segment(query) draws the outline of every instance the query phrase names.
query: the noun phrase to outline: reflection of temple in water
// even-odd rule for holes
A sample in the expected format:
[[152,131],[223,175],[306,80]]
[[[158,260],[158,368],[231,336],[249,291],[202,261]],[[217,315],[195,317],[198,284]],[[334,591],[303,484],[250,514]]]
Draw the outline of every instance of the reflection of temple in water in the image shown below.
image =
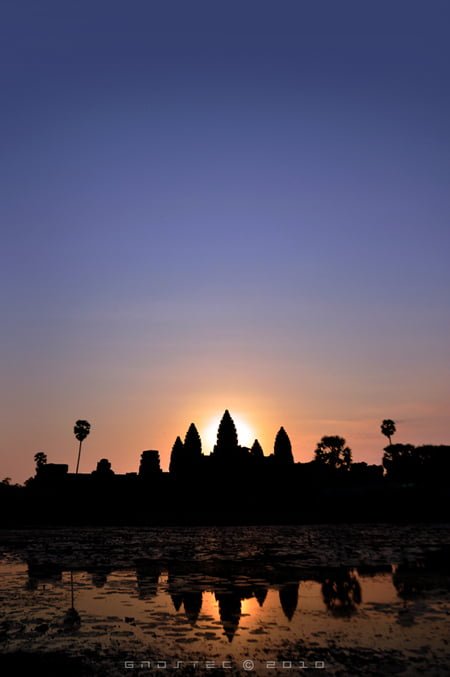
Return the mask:
[[290,622],[297,608],[298,604],[298,600],[299,582],[296,583],[289,583],[282,586],[279,590],[279,597],[281,606],[284,614]]
[[235,592],[216,592],[215,597],[218,603],[219,609],[219,614],[225,634],[230,642],[231,642],[238,628],[241,616],[241,597]]
[[[25,588],[32,591],[38,590],[40,584],[45,592],[47,584],[52,585],[58,584],[59,586],[63,581],[63,568],[61,565],[52,563],[37,563],[32,561],[28,561],[28,576]],[[62,622],[64,631],[68,632],[78,630],[81,624],[81,619],[79,614],[75,607],[75,601],[73,572],[71,569],[69,578],[70,584],[70,606],[65,614]]]
[[[272,613],[274,600],[278,597],[280,608],[288,622],[292,622],[299,607],[300,585],[301,581],[313,581],[319,585],[326,610],[335,617],[345,618],[356,614],[362,602],[360,577],[382,576],[391,580],[399,598],[403,601],[403,607],[398,611],[397,622],[407,627],[415,623],[415,617],[419,612],[416,600],[432,590],[449,588],[449,557],[447,551],[424,556],[418,561],[405,561],[395,566],[364,565],[355,569],[347,567],[308,569],[282,569],[265,571],[258,567],[250,573],[245,567],[224,565],[214,562],[201,563],[189,562],[165,563],[154,560],[138,560],[135,571],[137,597],[141,600],[151,600],[157,596],[168,595],[176,612],[182,612],[193,628],[197,625],[202,612],[204,592],[213,595],[221,625],[228,641],[232,642],[238,631],[243,612],[243,600],[256,600],[255,605],[250,605],[251,613],[258,614],[256,602],[262,610],[266,602],[269,590],[273,592],[268,613]],[[28,560],[27,589],[40,591],[45,594],[46,586],[63,588],[67,585],[66,572],[70,572],[71,604],[65,615],[63,622],[65,630],[76,630],[80,625],[80,618],[74,603],[73,568],[68,564]],[[90,575],[93,588],[102,588],[108,584],[108,577],[112,569],[102,564],[79,568]]]
[[183,604],[186,615],[191,625],[195,626],[202,607],[202,601],[203,593],[200,591],[195,591],[193,592],[187,592],[183,594]]
[[107,581],[108,575],[111,574],[111,570],[109,567],[99,566],[87,568],[87,572],[91,574],[92,585],[97,588],[102,588],[106,585]]
[[258,602],[259,606],[262,608],[267,596],[268,589],[266,587],[260,586],[256,586],[253,591],[255,597]]
[[39,564],[29,560],[27,563],[28,571],[28,575],[26,587],[30,590],[36,590],[41,583],[44,588],[47,583],[51,584],[60,583],[62,580],[63,567],[57,564],[49,563]]
[[138,595],[139,599],[144,600],[153,598],[157,595],[159,578],[162,572],[161,564],[150,562],[142,562],[137,564],[136,569],[136,576]]
[[203,594],[203,590],[191,591],[180,590],[180,588],[177,584],[177,578],[169,569],[167,583],[167,591],[172,601],[174,607],[177,613],[183,605],[183,608],[186,616],[191,625],[195,626],[202,608]]

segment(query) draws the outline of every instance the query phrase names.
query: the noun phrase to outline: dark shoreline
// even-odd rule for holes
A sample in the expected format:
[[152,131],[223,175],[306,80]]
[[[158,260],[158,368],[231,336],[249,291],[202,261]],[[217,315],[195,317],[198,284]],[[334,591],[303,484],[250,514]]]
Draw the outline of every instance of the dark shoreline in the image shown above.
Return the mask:
[[362,487],[301,487],[292,483],[286,486],[265,486],[266,500],[254,487],[239,483],[229,488],[197,485],[178,493],[165,493],[162,488],[138,482],[130,490],[120,491],[121,487],[113,482],[105,486],[93,484],[86,485],[73,483],[58,485],[37,484],[32,487],[8,487],[0,495],[0,528],[60,526],[176,526],[232,526],[297,525],[362,523],[366,524],[445,523],[450,521],[450,488],[443,486],[407,486],[391,484]]

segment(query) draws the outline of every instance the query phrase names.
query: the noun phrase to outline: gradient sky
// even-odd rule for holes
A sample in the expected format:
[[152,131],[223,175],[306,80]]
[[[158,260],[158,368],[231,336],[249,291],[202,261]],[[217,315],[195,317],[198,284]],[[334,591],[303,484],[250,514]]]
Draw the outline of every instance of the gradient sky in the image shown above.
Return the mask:
[[297,460],[311,460],[316,441],[324,434],[344,435],[357,460],[380,462],[384,444],[378,425],[387,416],[398,422],[397,441],[450,444],[450,227],[449,223],[450,5],[447,1],[245,0],[122,0],[3,0],[0,12],[0,72],[1,382],[2,386],[0,476],[22,481],[34,473],[33,454],[45,450],[50,461],[76,464],[76,443],[72,430],[76,418],[88,418],[93,430],[84,447],[80,470],[91,471],[100,457],[108,457],[116,471],[136,471],[142,449],[159,448],[166,469],[172,443],[194,421],[202,434],[226,407],[250,426],[268,454],[281,424],[290,436]]

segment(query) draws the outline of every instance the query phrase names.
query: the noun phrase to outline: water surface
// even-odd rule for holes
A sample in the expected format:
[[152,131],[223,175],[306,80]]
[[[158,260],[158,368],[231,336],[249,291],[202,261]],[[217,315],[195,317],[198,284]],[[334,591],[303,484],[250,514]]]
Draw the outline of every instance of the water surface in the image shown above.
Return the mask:
[[294,674],[305,669],[336,674],[449,674],[450,600],[450,530],[446,527],[320,527],[221,528],[217,529],[90,529],[7,532],[1,533],[0,589],[1,599],[0,649],[4,655],[25,651],[34,653],[57,652],[67,657],[80,656],[88,660],[90,670],[108,663],[107,674],[219,673]]

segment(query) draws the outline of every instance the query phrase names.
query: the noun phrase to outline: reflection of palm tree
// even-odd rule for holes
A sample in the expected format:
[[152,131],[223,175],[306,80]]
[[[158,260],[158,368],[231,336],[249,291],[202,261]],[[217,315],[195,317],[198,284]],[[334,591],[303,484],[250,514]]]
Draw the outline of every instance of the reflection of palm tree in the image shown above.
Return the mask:
[[71,596],[71,606],[66,613],[63,620],[64,629],[67,631],[74,631],[78,630],[81,624],[81,620],[79,615],[75,608],[74,603],[74,592],[73,577],[73,573],[71,570],[70,574]]
[[90,431],[90,427],[91,427],[89,422],[85,420],[77,420],[74,427],[74,433],[76,438],[79,442],[79,446],[77,462],[76,469],[76,474],[78,474],[79,465],[81,452],[82,443],[87,436],[89,435]]
[[349,616],[357,612],[357,606],[362,602],[361,589],[359,582],[354,573],[349,570],[339,570],[326,577],[322,584],[322,593],[324,602],[330,612],[336,616]]
[[298,602],[298,595],[299,583],[289,583],[282,586],[279,591],[279,596],[281,605],[284,613],[288,620],[291,621],[294,614],[297,608]]

